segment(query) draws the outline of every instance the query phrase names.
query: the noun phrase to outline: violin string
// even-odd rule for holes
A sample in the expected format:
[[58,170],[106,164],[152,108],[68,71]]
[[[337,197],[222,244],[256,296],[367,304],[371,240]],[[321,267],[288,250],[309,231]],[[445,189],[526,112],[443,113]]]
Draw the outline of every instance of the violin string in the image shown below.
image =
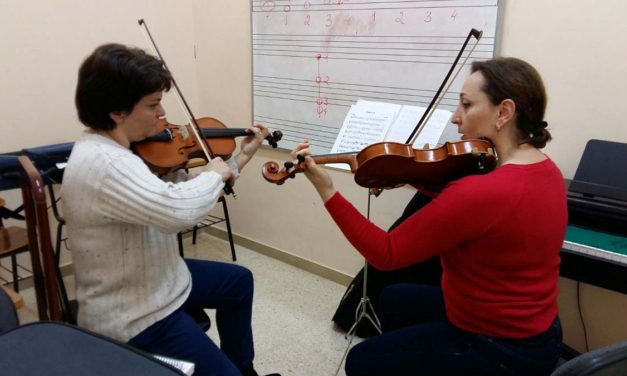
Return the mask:
[[200,144],[202,150],[206,157],[208,162],[213,158],[213,154],[203,138],[201,138],[197,129],[197,125],[191,112],[191,111],[183,99],[180,92],[177,84],[170,70],[167,66],[152,37],[144,20],[142,19],[138,21],[143,34],[153,55],[155,55],[159,57],[166,70],[171,74],[174,88],[173,92],[184,114],[188,121],[188,124],[182,126],[186,130],[180,133],[185,138],[189,137],[188,126]]
[[[408,144],[413,145],[416,139],[421,132],[423,130],[433,114],[448,91],[450,87],[457,77],[461,71],[476,48],[480,40],[482,35],[482,31],[479,31],[474,44],[471,49],[462,62],[453,76],[448,82],[441,95],[437,99],[434,105],[430,108],[429,112],[426,116],[419,129],[409,141]],[[474,29],[473,29],[468,36],[473,35]]]

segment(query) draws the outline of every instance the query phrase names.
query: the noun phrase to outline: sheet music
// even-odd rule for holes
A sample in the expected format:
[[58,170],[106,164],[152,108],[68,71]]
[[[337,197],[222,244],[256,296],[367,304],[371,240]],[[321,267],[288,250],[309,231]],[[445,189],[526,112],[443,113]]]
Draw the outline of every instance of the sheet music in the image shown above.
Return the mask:
[[[359,100],[356,104],[352,105],[348,112],[330,153],[357,152],[374,143],[386,141],[405,143],[427,108],[417,106],[401,105],[389,103]],[[438,109],[433,114],[416,139],[413,145],[414,149],[422,149],[426,144],[430,148],[436,148],[439,141],[452,114],[450,111]],[[346,164],[330,164],[326,166],[344,169],[349,169]]]
[[195,364],[187,361],[172,358],[161,355],[154,354],[153,357],[165,363],[178,369],[184,373],[184,374],[189,376],[193,375],[195,368]]
[[396,118],[401,106],[396,104],[392,104],[359,100],[356,104],[352,106],[344,120],[343,124],[332,148],[330,153],[340,153],[358,151],[371,144],[382,141]]
[[[425,111],[426,107],[411,106],[407,105],[402,107],[393,127],[390,128],[389,133],[385,136],[385,141],[391,141],[405,143]],[[429,148],[436,148],[444,130],[452,114],[449,110],[436,109],[433,113],[429,120],[417,137],[413,145],[414,149],[423,149],[427,144]]]

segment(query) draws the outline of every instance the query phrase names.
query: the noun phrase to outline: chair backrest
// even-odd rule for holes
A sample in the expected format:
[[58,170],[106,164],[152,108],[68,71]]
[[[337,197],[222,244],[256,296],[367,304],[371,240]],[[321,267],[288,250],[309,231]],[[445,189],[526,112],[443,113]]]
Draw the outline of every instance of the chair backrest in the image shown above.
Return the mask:
[[44,182],[39,172],[27,156],[21,156],[18,158],[20,165],[20,179],[29,241],[29,245],[39,318],[41,320],[63,321],[60,304],[59,292],[48,216],[48,212]]
[[74,145],[73,141],[65,143],[53,144],[36,147],[26,148],[22,149],[22,155],[28,156],[40,172],[46,184],[60,184],[62,181],[64,168],[59,168],[59,164],[65,164],[68,160]]
[[0,154],[0,191],[14,189],[20,188],[19,187],[18,159],[19,152],[14,152],[10,153]]
[[554,371],[551,376],[621,376],[627,374],[627,341],[619,343],[595,350],[578,356],[570,360],[563,364]]

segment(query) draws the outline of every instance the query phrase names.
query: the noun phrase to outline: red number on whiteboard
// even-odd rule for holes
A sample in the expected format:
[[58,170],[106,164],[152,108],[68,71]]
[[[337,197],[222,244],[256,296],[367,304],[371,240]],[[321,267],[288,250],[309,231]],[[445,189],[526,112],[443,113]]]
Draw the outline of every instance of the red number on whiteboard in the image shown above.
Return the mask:
[[432,22],[433,18],[432,17],[432,13],[431,11],[427,11],[426,15],[423,21],[426,23]]

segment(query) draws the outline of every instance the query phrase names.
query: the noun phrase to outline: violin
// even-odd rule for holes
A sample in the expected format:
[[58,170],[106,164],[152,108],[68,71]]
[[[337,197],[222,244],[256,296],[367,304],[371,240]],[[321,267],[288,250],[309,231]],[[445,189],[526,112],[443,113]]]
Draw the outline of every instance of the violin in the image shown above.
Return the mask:
[[[160,131],[155,135],[133,144],[132,149],[148,166],[153,172],[160,176],[164,175],[172,171],[185,167],[191,159],[198,158],[206,159],[203,150],[194,137],[190,137],[185,126],[172,124],[161,118],[158,125]],[[215,157],[220,157],[227,160],[236,148],[235,137],[252,135],[246,128],[228,128],[220,121],[214,118],[204,117],[195,120],[200,130],[200,134],[210,147]],[[282,131],[274,131],[265,138],[274,149],[282,137]]]
[[[340,163],[347,163],[355,176],[355,182],[362,187],[371,188],[392,188],[407,184],[438,190],[449,182],[467,175],[485,173],[493,170],[496,166],[496,156],[493,145],[489,140],[473,139],[446,143],[439,148],[418,150],[407,144],[392,142],[380,142],[368,146],[357,153],[345,153],[311,156],[317,164]],[[282,168],[275,162],[271,161],[264,164],[262,168],[262,175],[269,182],[277,184],[283,184],[287,178],[293,178],[295,174],[305,170],[299,165],[287,161]],[[304,157],[300,156],[299,162],[304,161]]]

